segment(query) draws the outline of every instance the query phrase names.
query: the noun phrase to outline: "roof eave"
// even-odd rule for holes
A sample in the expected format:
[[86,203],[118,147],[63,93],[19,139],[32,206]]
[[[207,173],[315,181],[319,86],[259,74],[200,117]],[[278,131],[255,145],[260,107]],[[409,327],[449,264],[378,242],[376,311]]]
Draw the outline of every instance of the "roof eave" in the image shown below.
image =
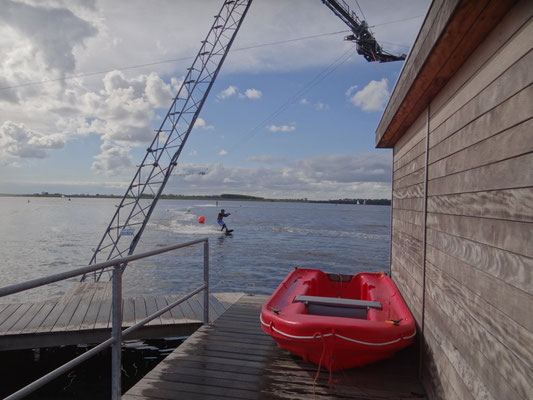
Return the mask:
[[446,84],[491,30],[512,6],[517,0],[484,1],[454,0],[435,0],[430,7],[419,34],[407,59],[376,131],[376,147],[383,148],[393,147],[399,139],[416,119],[427,105]]

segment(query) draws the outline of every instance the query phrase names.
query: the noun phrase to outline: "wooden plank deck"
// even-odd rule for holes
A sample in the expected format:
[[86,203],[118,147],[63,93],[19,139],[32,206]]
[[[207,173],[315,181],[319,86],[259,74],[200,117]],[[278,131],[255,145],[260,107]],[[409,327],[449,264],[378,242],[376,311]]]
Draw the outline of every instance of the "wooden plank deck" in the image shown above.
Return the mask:
[[261,304],[266,300],[266,296],[243,296],[210,326],[203,326],[126,393],[121,397],[125,400],[172,399],[180,398],[189,399],[309,399],[426,399],[425,393],[417,377],[417,361],[413,346],[400,352],[392,359],[361,368],[337,372],[331,375],[322,368],[314,384],[317,366],[292,356],[286,351],[278,348],[272,339],[261,330],[259,316]]
[[[96,343],[109,339],[111,327],[111,282],[80,282],[72,285],[62,297],[56,301],[52,301],[5,304],[0,304],[0,351],[63,345]],[[165,313],[131,335],[127,339],[140,339],[182,336],[189,336],[202,325],[203,313],[203,292],[177,306],[170,312]],[[123,328],[133,325],[152,313],[165,307],[180,297],[178,296],[145,297],[127,298],[123,299]],[[210,294],[210,320],[214,321],[243,294],[234,293],[232,294]]]

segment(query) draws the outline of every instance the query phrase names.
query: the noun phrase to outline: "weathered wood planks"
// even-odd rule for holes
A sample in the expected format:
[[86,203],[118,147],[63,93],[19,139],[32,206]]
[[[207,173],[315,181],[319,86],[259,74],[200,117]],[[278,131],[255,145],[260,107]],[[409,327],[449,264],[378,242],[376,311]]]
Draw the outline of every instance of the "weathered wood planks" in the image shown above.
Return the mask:
[[403,352],[393,359],[363,368],[357,368],[332,374],[332,387],[328,386],[329,374],[323,369],[313,385],[318,366],[302,360],[277,347],[272,339],[261,330],[259,319],[260,305],[266,300],[266,296],[243,296],[210,326],[202,327],[126,393],[122,398],[131,400],[144,399],[218,399],[223,398],[246,399],[379,399],[388,398],[417,399],[426,398],[416,374],[416,364],[413,360],[412,350]]
[[[441,37],[432,35],[433,26],[424,26],[429,37],[419,36],[412,61],[407,63],[377,132],[377,138],[382,146],[394,146],[391,274],[419,324],[423,320],[423,349],[424,383],[433,398],[496,399],[505,398],[530,399],[533,392],[533,313],[533,135],[533,2],[522,0],[515,2],[457,2],[454,16],[447,13],[440,2],[432,4],[426,25],[439,14],[451,17],[440,29]],[[458,68],[446,80],[444,72],[455,62]],[[471,26],[453,30],[468,17]],[[423,50],[428,40],[436,45],[432,50]],[[441,67],[433,63],[438,59],[445,61]],[[464,14],[469,8],[476,13]]]
[[[510,30],[506,24],[500,24],[494,23],[493,30],[490,34],[473,52],[466,63],[451,77],[449,81],[432,101],[432,115],[440,111],[443,106],[447,104],[449,99],[462,87],[470,81],[472,77],[479,71],[483,69],[485,65],[493,59],[495,54],[502,55],[499,51],[516,33],[516,30]],[[522,4],[521,6],[512,8],[505,18],[509,21],[512,21],[517,30],[527,23],[531,13],[523,6],[531,7],[531,4]],[[508,62],[508,60],[502,58],[499,62]]]
[[[499,133],[504,132],[532,118],[533,112],[529,106],[528,100],[533,93],[530,85],[474,120],[467,120],[465,125],[451,135],[444,129],[448,126],[445,123],[438,128],[433,130],[430,139],[432,146],[428,162],[433,163],[449,156],[459,151],[466,150],[476,144],[481,143]],[[501,150],[510,151],[500,146],[494,154],[486,153],[496,157]],[[526,141],[522,142],[527,145]],[[515,113],[518,115],[513,117]]]
[[[458,292],[451,297],[449,295],[454,288],[452,283],[442,289],[434,280],[432,275],[428,282],[428,291],[429,297],[427,314],[429,330],[435,335],[441,329],[440,336],[444,337],[453,344],[441,349],[455,366],[459,361],[472,369],[472,374],[479,375],[483,385],[488,387],[495,399],[504,398],[527,398],[532,389],[530,380],[531,372],[529,367],[505,348],[487,328],[496,328],[500,335],[508,328],[499,325],[499,319],[497,314],[490,315],[491,309],[482,310],[482,321],[471,318],[473,314],[477,314],[483,304],[477,301],[475,297],[461,298],[465,288],[455,287]],[[508,339],[522,341],[521,335]],[[508,329],[507,335],[517,334],[512,329]],[[462,304],[457,305],[453,302],[462,299]],[[439,322],[435,321],[438,316],[444,318]],[[464,304],[467,299],[473,302],[470,304]],[[480,326],[480,321],[487,324]],[[457,356],[450,350],[457,351]],[[431,275],[436,270],[431,269]],[[436,307],[431,306],[438,303]]]
[[[85,343],[96,343],[109,336],[111,325],[110,317],[111,311],[111,282],[84,282],[73,284],[66,294],[56,301],[30,303],[0,304],[0,350],[40,347],[45,347],[64,344]],[[172,335],[172,327],[176,327],[175,334],[179,336],[192,333],[203,321],[203,292],[166,312],[143,328],[147,337],[158,337],[158,331],[165,336]],[[123,327],[129,327],[145,318],[150,314],[166,307],[180,297],[148,296],[147,297],[127,298],[123,299]],[[243,294],[211,294],[209,306],[211,322],[217,318]]]
[[428,212],[452,215],[467,215],[473,217],[481,217],[514,221],[533,222],[533,210],[530,206],[533,202],[533,193],[530,188],[522,188],[518,189],[513,189],[477,192],[471,193],[462,193],[447,195],[433,196],[428,198]]
[[422,315],[423,261],[423,250],[425,221],[423,212],[424,208],[426,144],[426,132],[427,128],[426,117],[422,113],[399,141],[394,153],[393,194],[392,209],[391,272],[392,278],[400,288],[403,297],[418,325],[422,324]]

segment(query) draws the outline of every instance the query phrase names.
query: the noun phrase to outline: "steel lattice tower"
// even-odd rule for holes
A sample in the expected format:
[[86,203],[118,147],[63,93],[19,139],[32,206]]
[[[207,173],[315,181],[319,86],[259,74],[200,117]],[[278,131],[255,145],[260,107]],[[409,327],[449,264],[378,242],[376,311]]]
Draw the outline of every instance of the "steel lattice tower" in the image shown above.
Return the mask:
[[[174,168],[193,127],[247,12],[253,0],[226,0],[216,16],[207,36],[187,73],[185,78],[164,119],[135,174],[133,179],[120,202],[103,236],[88,265],[126,256],[133,253],[152,213]],[[100,280],[103,270],[93,276],[95,280]],[[83,275],[82,280],[88,278]]]

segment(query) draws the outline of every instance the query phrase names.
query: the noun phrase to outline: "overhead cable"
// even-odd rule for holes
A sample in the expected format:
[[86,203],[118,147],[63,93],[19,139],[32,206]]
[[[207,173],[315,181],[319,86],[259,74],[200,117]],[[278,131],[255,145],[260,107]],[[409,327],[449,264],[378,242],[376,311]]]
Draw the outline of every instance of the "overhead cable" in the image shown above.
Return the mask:
[[237,144],[230,149],[233,150],[240,145],[254,136],[263,128],[283,112],[286,108],[300,99],[307,93],[355,55],[353,51],[353,47],[350,48],[319,73],[312,79],[301,89],[294,94],[267,117],[257,125],[245,134],[243,138],[239,140]]
[[[104,74],[115,71],[120,71],[140,68],[157,65],[193,59],[193,56],[191,56],[173,59],[158,61],[150,63],[140,64],[93,72],[58,78],[39,81],[30,82],[22,84],[4,87],[1,87],[0,90],[5,90],[19,88],[29,86],[62,81],[78,78]],[[248,50],[263,47],[282,44],[299,41],[306,40],[349,32],[349,30],[340,31],[327,33],[308,36],[280,41],[248,46],[232,50],[232,52],[239,51]]]

